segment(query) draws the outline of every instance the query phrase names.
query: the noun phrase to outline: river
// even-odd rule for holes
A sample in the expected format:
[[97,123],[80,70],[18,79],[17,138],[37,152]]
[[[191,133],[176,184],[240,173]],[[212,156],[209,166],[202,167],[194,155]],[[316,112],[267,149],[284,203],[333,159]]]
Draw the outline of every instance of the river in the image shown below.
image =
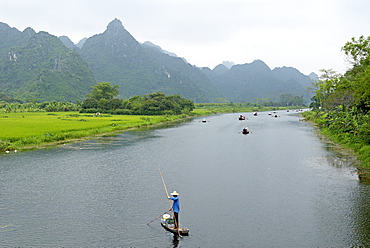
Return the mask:
[[[195,118],[158,127],[127,131],[115,136],[98,138],[48,149],[44,149],[0,155],[0,247],[87,247],[343,247],[370,246],[370,186],[359,182],[352,159],[339,153],[317,135],[313,126],[301,120],[297,112],[278,111],[276,119],[264,111],[253,117],[252,113],[244,113],[249,120],[238,121],[238,114],[223,114],[208,116],[206,124],[201,122],[202,118]],[[170,206],[157,168],[161,169],[168,191],[179,191],[181,201],[180,223],[190,228],[190,235],[179,238],[175,237],[160,226],[158,219],[147,225],[152,220],[167,211]],[[246,125],[252,132],[247,135],[239,133]]]

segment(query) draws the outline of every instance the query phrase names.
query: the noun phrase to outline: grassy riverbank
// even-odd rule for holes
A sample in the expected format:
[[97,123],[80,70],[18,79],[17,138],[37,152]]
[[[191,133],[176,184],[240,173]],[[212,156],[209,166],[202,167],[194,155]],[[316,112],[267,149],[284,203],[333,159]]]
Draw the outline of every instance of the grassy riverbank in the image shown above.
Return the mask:
[[104,114],[95,116],[92,114],[81,114],[78,112],[35,112],[33,113],[4,113],[0,114],[0,151],[9,151],[34,148],[47,144],[55,144],[72,141],[94,136],[101,134],[119,132],[129,129],[153,125],[160,123],[177,120],[186,117],[186,115],[166,116],[146,116],[124,115],[106,115]]
[[[370,145],[365,141],[368,140],[360,135],[357,135],[350,130],[344,131],[334,127],[336,125],[325,125],[324,123],[328,122],[333,123],[338,122],[339,128],[345,128],[348,124],[350,120],[354,120],[356,118],[347,119],[338,117],[332,120],[329,116],[327,112],[321,111],[322,112],[314,111],[307,111],[301,114],[308,120],[316,124],[319,128],[321,134],[328,138],[333,142],[343,147],[352,150],[361,162],[358,166],[358,173],[361,181],[365,182],[370,183]],[[367,122],[362,124],[358,121],[358,126],[364,126],[369,125]],[[360,130],[360,127],[356,128]]]

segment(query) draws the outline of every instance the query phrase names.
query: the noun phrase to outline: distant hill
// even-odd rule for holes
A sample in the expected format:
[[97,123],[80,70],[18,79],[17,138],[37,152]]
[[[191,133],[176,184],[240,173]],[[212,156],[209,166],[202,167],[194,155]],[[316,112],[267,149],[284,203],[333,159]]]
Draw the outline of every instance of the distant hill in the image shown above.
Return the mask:
[[76,45],[78,48],[82,48],[82,47],[88,38],[84,38],[80,40]]
[[28,28],[21,32],[3,23],[0,23],[0,86],[1,92],[11,97],[27,100],[32,98],[41,101],[74,101],[85,98],[83,97],[91,91],[91,87],[96,84],[95,79],[87,64],[75,50],[68,49],[58,38],[45,32],[36,33],[33,29]]
[[75,49],[78,47],[66,36],[61,36],[59,37],[58,37],[61,42],[68,48],[73,49],[71,48]]
[[223,61],[222,64],[223,65],[227,67],[229,70],[233,65],[234,67],[235,63],[230,61]]
[[319,78],[317,74],[313,72],[308,75],[310,78],[310,79],[315,81],[319,80]]
[[251,63],[247,63],[242,65],[235,65],[228,69],[225,65],[221,64],[217,66],[211,71],[207,68],[202,68],[202,70],[226,99],[235,102],[247,102],[256,101],[257,98],[263,98],[277,102],[282,94],[303,95],[307,101],[310,97],[306,89],[306,88],[311,85],[311,79],[298,71],[297,69],[289,67],[277,68],[271,70],[262,60],[256,60]]
[[25,100],[31,99],[41,101],[72,101],[83,100],[97,82],[109,82],[113,85],[119,85],[119,98],[126,99],[133,96],[149,94],[160,91],[168,95],[179,94],[183,97],[198,102],[216,102],[219,97],[232,102],[252,102],[262,98],[267,100],[278,101],[281,94],[303,95],[307,101],[311,97],[306,88],[311,85],[311,80],[317,80],[317,75],[312,73],[308,76],[304,75],[296,69],[291,67],[279,67],[272,70],[260,59],[250,63],[236,65],[232,62],[226,61],[212,69],[206,67],[200,68],[188,63],[185,58],[179,58],[175,53],[169,52],[159,46],[147,41],[141,44],[124,28],[120,20],[114,19],[103,33],[86,38],[75,44],[66,36],[57,37],[46,32],[37,33],[31,28],[27,28],[22,32],[4,23],[0,23],[0,92],[10,97]]
[[150,43],[142,45],[126,30],[117,18],[109,24],[107,28],[102,34],[96,35],[87,39],[80,51],[81,56],[85,59],[99,82],[106,81],[120,86],[119,93],[121,98],[128,98],[137,95],[141,95],[159,91],[169,95],[178,94],[198,102],[212,102],[218,95],[217,91],[206,76],[201,72],[199,68],[192,66],[180,58],[168,55],[161,48]]
[[213,71],[216,76],[220,76],[224,74],[229,71],[229,68],[222,64],[220,64],[216,66],[213,70]]

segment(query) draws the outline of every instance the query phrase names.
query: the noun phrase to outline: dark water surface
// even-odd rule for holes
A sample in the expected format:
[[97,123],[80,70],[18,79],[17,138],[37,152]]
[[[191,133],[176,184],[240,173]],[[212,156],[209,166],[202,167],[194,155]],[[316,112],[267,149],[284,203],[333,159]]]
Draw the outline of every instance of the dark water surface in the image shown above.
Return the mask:
[[[337,153],[316,135],[312,126],[299,120],[298,114],[280,111],[277,119],[263,112],[254,118],[251,113],[246,113],[248,120],[242,121],[237,120],[238,114],[224,114],[207,117],[208,123],[201,123],[199,118],[159,128],[128,131],[117,136],[66,145],[56,148],[0,155],[0,246],[21,247],[231,247],[337,247],[370,246],[370,186],[359,182],[350,158]],[[149,221],[164,213],[169,207],[158,169],[162,171],[168,190],[180,192],[181,205],[180,222],[190,229],[190,236],[177,239],[160,226],[159,219],[147,225]],[[254,133],[247,135],[238,133],[246,125]]]

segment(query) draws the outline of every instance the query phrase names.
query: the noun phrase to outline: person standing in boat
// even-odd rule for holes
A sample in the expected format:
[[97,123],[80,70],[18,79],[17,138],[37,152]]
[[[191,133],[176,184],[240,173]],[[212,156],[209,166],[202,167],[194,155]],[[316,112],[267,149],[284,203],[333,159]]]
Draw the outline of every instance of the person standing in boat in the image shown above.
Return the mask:
[[173,201],[172,208],[169,209],[169,211],[173,211],[175,226],[176,229],[180,228],[179,227],[179,218],[180,206],[179,193],[175,191],[174,190],[171,194],[172,197],[169,197],[169,199]]

